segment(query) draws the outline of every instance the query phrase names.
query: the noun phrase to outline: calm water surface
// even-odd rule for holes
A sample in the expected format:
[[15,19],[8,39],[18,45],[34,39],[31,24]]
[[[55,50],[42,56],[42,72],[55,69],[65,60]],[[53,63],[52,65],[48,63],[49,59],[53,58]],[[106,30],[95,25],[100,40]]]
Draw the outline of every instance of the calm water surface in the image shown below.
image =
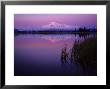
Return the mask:
[[15,36],[14,41],[14,65],[14,70],[15,76],[69,76],[69,75],[73,76],[77,76],[82,75],[80,76],[87,75],[96,75],[96,70],[88,68],[85,70],[83,70],[83,69],[80,65],[73,62],[71,63],[72,62],[68,59],[67,63],[62,63],[61,60],[61,52],[62,48],[67,47],[67,51],[68,53],[70,52],[72,47],[77,40],[82,41],[88,38],[96,36],[92,34],[91,35],[81,36],[72,34],[52,35],[54,34],[50,35],[36,34],[35,35],[31,34],[28,35],[19,35]]

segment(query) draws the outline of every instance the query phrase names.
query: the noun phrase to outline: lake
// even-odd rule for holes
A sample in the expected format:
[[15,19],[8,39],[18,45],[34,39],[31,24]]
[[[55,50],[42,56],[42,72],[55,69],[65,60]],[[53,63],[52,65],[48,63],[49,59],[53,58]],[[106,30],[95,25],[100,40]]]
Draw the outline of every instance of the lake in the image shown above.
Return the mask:
[[[41,34],[22,34],[20,35],[15,35],[14,40],[14,75],[17,76],[86,76],[97,75],[97,68],[91,68],[88,67],[84,69],[80,64],[74,62],[74,59],[72,63],[71,61],[70,58],[71,49],[76,41],[82,42],[86,39],[91,38],[95,38],[96,36],[96,34],[81,35],[77,34]],[[66,62],[64,63],[62,62],[61,57],[62,50],[65,46],[67,50],[65,51],[68,53],[68,57]]]

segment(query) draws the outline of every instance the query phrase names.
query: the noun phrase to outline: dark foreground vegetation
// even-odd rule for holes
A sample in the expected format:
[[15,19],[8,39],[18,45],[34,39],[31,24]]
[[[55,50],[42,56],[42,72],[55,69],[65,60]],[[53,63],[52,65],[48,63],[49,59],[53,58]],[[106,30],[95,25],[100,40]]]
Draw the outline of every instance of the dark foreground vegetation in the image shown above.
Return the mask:
[[67,52],[68,47],[67,49],[67,47],[62,48],[61,53],[61,62],[63,63],[67,63],[70,59],[72,64],[73,62],[77,64],[79,64],[84,68],[89,68],[87,67],[92,68],[98,69],[97,68],[97,37],[93,37],[91,38],[86,38],[82,41],[76,40],[78,41],[75,41],[71,49],[69,49],[71,50]]
[[72,51],[74,56],[75,62],[78,63],[84,67],[89,67],[96,68],[97,64],[97,38],[88,38],[90,39],[86,39],[82,42],[77,42],[79,41],[75,42],[75,43],[72,49],[74,50]]

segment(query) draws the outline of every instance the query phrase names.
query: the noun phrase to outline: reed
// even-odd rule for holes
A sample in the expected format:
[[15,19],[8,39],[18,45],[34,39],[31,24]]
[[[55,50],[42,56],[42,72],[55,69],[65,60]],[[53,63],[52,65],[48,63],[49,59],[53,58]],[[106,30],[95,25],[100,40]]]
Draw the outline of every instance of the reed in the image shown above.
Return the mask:
[[96,37],[94,38],[90,38],[86,39],[82,42],[78,42],[78,41],[74,43],[74,45],[72,49],[73,49],[72,54],[74,54],[74,58],[75,62],[76,62],[85,67],[95,67],[96,69],[97,63],[97,38]]

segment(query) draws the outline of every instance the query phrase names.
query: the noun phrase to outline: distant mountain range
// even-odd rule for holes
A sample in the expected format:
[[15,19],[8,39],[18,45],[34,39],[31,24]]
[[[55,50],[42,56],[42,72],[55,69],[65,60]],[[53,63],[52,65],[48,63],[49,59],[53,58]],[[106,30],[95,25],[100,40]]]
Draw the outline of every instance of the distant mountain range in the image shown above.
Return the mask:
[[92,28],[82,27],[74,26],[65,24],[55,23],[57,22],[52,22],[46,25],[41,26],[40,28],[32,29],[27,29],[29,30],[25,29],[16,29],[15,27],[14,31],[15,29],[15,33],[53,33],[51,32],[56,33],[60,33],[58,32],[63,33],[61,32],[65,33],[63,32],[67,33],[67,32],[71,33],[75,32],[73,33],[78,32],[97,32],[97,29],[96,28]]
[[[53,29],[58,30],[77,30],[81,27],[79,26],[74,26],[66,24],[62,24],[55,22],[50,22],[49,24],[41,26],[39,26],[35,28],[34,29],[30,27],[31,28],[24,28],[26,29],[22,28],[16,28],[14,29],[19,29],[20,31],[25,30],[55,30]],[[95,27],[87,27],[85,28],[93,29]]]

